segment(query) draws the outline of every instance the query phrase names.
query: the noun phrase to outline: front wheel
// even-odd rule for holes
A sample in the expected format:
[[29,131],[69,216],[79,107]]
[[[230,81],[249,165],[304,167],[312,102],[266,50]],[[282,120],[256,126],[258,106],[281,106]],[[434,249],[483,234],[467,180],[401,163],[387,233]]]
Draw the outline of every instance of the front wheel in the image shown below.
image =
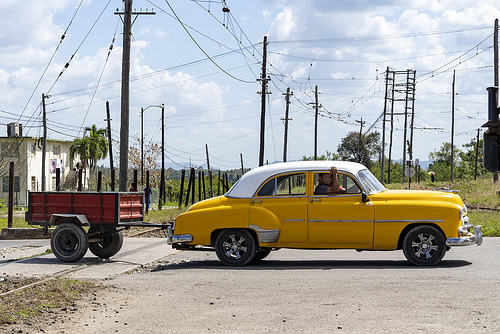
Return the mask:
[[243,266],[251,262],[256,257],[256,245],[255,240],[251,233],[246,230],[240,229],[228,229],[219,234],[216,240],[215,245],[216,254],[220,261],[226,265],[231,266]]
[[52,251],[57,258],[65,262],[72,262],[77,261],[84,256],[88,249],[88,237],[82,227],[72,223],[65,223],[58,226],[51,235],[50,242]]
[[403,242],[403,252],[408,261],[415,265],[422,266],[431,266],[436,264],[441,261],[445,254],[446,250],[445,239],[442,233],[437,229],[431,226],[417,226],[409,231],[406,235]]
[[121,248],[123,244],[123,236],[122,232],[115,229],[108,228],[101,232],[100,233],[99,228],[91,227],[88,232],[88,235],[92,235],[97,233],[96,237],[100,239],[100,241],[94,242],[89,242],[89,250],[95,255],[101,258],[108,258],[118,253]]

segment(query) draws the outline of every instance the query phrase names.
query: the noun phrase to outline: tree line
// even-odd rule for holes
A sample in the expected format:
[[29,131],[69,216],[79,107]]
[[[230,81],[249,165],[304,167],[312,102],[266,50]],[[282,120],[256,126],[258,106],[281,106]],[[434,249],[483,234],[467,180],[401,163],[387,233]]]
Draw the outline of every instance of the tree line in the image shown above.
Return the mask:
[[[362,134],[353,131],[344,136],[335,151],[328,151],[317,160],[338,160],[358,162],[368,167],[375,176],[380,178],[381,174],[382,159],[384,159],[384,174],[391,177],[384,178],[386,183],[395,183],[402,182],[403,167],[401,161],[388,161],[387,157],[381,157],[381,144],[379,132],[371,132],[367,134]],[[82,138],[75,139],[69,151],[73,159],[79,158],[82,168],[89,168],[90,174],[88,189],[96,189],[97,180],[96,176],[97,162],[106,158],[108,153],[108,142],[106,136],[106,129],[98,129],[94,125],[85,128]],[[152,202],[158,199],[158,185],[160,181],[161,167],[158,162],[161,157],[161,147],[157,144],[151,142],[143,143],[139,137],[135,137],[131,142],[131,146],[129,150],[129,169],[141,171],[142,168],[149,173],[149,181],[152,189]],[[454,147],[454,179],[458,180],[484,177],[485,173],[483,166],[483,149],[482,138],[476,143],[476,138],[472,138],[469,143],[464,144],[461,148]],[[422,182],[430,181],[433,172],[436,181],[449,181],[451,177],[451,144],[445,141],[440,148],[429,154],[430,165],[426,168],[417,168],[417,174],[413,179]],[[169,168],[165,172],[166,181],[165,192],[167,200],[174,202],[180,197],[182,171]],[[221,171],[227,179],[227,186],[231,186],[243,175],[240,168]],[[111,172],[108,168],[101,167],[103,185],[102,190],[110,190]],[[219,185],[217,189],[211,189],[212,193],[221,193],[221,179],[219,171],[212,170],[211,185]],[[195,170],[197,175],[203,172],[205,176],[206,184],[211,183],[208,179],[209,172],[200,167]],[[139,189],[145,186],[144,181],[139,180]],[[133,184],[132,173],[129,173],[129,184]],[[302,160],[314,160],[311,156],[304,156]],[[185,185],[184,192],[188,191]],[[244,173],[249,170],[245,168]]]

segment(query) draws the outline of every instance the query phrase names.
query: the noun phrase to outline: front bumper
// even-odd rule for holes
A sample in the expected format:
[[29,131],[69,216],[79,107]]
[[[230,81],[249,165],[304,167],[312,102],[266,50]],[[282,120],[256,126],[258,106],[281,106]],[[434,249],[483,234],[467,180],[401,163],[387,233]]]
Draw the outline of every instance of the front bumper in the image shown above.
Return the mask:
[[481,229],[481,225],[476,225],[474,229],[474,234],[472,235],[473,234],[466,236],[460,237],[448,238],[446,241],[446,245],[451,247],[456,246],[466,246],[473,245],[475,244],[479,246],[483,243],[483,237]]
[[172,226],[169,226],[167,229],[167,244],[173,244],[184,243],[188,243],[193,241],[193,237],[189,234],[179,235],[174,235],[173,232]]

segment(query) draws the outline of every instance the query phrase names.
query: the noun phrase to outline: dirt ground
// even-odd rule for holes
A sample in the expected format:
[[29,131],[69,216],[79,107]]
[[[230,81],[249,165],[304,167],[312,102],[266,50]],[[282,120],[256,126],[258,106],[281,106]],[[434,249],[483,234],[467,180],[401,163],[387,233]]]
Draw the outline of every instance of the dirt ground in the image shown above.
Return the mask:
[[210,333],[403,333],[454,333],[459,332],[482,333],[500,333],[500,238],[487,238],[483,246],[452,249],[437,267],[422,268],[409,265],[401,252],[312,251],[282,250],[272,253],[265,261],[242,268],[229,268],[220,264],[213,253],[195,252],[178,252],[131,274],[124,274],[102,282],[107,288],[86,296],[72,307],[50,311],[29,322],[1,328],[6,333]]

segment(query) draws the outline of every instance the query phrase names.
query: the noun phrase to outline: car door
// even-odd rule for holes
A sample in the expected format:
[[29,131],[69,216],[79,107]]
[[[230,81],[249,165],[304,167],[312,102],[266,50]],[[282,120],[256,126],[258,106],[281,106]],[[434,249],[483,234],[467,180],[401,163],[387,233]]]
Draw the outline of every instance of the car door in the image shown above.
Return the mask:
[[265,224],[272,220],[280,228],[280,236],[278,240],[279,246],[283,246],[283,244],[291,245],[297,243],[307,243],[307,214],[308,198],[306,194],[306,172],[299,173],[287,173],[272,177],[263,184],[252,199],[250,206],[250,215],[249,224],[258,226],[265,229]]
[[[308,239],[312,246],[322,246],[330,248],[348,248],[371,249],[373,245],[374,217],[374,208],[372,203],[363,201],[362,190],[353,176],[346,173],[338,173],[340,186],[343,188],[343,193],[328,195],[313,195],[309,196],[308,209]],[[314,172],[310,177],[314,187],[318,184],[319,172]]]

